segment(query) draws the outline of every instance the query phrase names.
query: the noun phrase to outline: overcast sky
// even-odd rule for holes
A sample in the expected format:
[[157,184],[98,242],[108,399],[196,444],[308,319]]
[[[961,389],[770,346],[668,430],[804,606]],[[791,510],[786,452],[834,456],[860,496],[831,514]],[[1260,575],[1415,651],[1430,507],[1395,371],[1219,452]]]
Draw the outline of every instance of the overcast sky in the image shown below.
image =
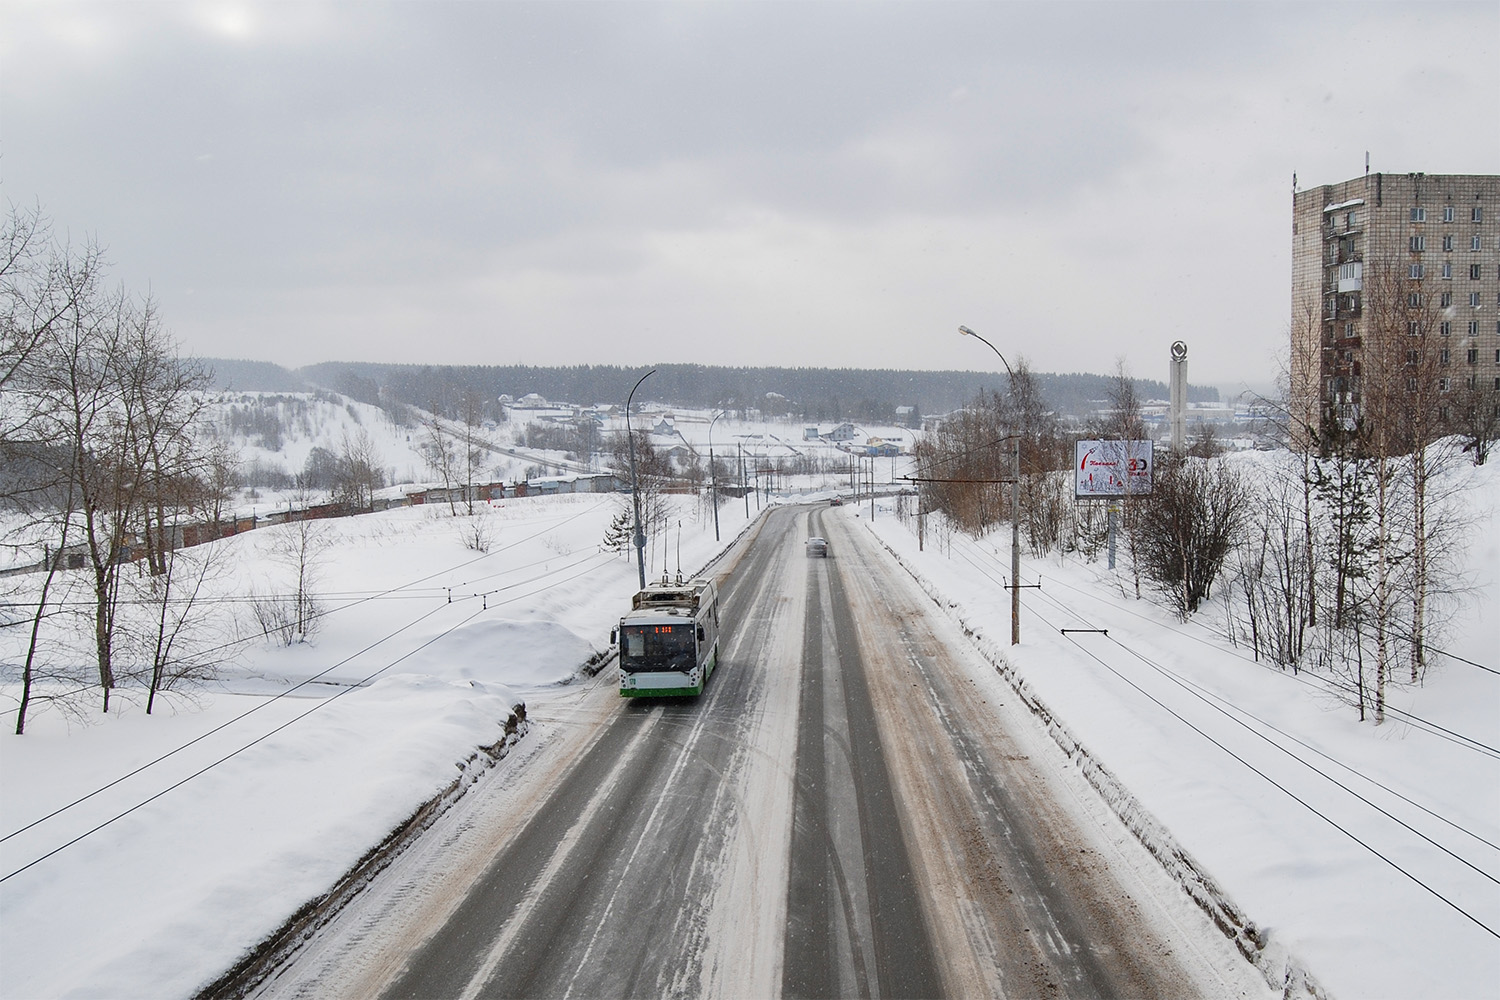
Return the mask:
[[0,1],[0,199],[49,213],[60,232],[106,245],[118,280],[155,296],[185,351],[298,365],[327,360],[536,365],[678,363],[992,370],[994,357],[955,329],[964,323],[1040,371],[1108,371],[1121,356],[1136,375],[1165,378],[1170,341],[1188,341],[1192,382],[1270,380],[1289,325],[1291,174],[1306,188],[1374,171],[1500,173],[1500,3],[1040,3],[28,3]]

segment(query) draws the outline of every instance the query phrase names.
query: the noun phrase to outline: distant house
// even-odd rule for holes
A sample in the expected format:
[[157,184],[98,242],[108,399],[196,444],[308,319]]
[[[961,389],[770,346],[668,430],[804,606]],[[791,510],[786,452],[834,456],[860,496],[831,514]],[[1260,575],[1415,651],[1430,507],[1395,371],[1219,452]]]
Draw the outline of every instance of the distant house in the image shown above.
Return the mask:
[[661,436],[676,437],[680,435],[671,417],[663,417],[658,422],[650,431],[651,434]]
[[836,427],[825,436],[829,439],[838,442],[843,442],[852,441],[856,438],[858,433],[853,423],[845,422]]
[[543,409],[548,408],[549,404],[547,400],[539,394],[535,393],[528,393],[519,399],[515,404],[516,408],[523,409]]
[[820,437],[820,433],[818,427],[814,426],[807,426],[804,431],[804,440],[818,440]]

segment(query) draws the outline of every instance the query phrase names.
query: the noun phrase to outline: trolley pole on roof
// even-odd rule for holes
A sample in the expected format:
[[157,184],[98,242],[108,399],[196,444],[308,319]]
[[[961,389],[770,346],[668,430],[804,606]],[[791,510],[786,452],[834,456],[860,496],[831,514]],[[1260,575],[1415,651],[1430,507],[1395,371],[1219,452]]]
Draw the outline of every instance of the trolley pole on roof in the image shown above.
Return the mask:
[[[1021,484],[1020,477],[1020,439],[1018,433],[1014,438],[1014,479],[1011,497],[1012,537],[1011,569],[1012,645],[1020,643],[1019,558],[1019,492]],[[962,324],[958,329],[961,335],[973,337],[986,345],[999,357],[1007,372],[1013,398],[1015,388],[1013,371],[999,350],[987,340]]]
[[639,588],[644,591],[646,585],[644,567],[644,548],[646,539],[642,529],[640,504],[633,437],[633,432],[630,422],[630,408],[634,393],[649,375],[654,373],[654,369],[647,372],[637,381],[627,397],[626,413],[627,433],[631,474],[631,484],[634,519],[634,533],[633,540],[637,553]]

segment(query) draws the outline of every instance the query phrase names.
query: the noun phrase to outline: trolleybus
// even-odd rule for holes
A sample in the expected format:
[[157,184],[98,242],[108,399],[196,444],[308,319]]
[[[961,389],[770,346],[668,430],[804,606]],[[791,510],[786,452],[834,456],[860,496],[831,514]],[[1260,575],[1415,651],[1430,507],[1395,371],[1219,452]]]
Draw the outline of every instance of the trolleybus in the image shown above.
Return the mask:
[[679,577],[677,582],[649,586],[634,595],[632,609],[622,618],[610,640],[618,642],[620,691],[623,696],[683,696],[700,694],[716,665],[718,654],[718,611],[716,590],[711,580],[695,579],[685,582]]

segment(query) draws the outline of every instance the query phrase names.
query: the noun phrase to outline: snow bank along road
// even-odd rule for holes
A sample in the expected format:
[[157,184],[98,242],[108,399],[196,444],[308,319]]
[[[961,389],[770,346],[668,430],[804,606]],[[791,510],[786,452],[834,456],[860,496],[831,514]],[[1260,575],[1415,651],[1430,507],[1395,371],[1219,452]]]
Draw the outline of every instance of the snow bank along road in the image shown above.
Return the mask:
[[[721,662],[702,698],[679,701],[620,700],[609,669],[541,719],[518,750],[258,991],[263,996],[485,997],[490,996],[1268,996],[1264,982],[1124,829],[1000,680],[863,531],[818,508],[776,508],[723,565]],[[806,559],[802,542],[809,533],[830,538],[830,559]]]

